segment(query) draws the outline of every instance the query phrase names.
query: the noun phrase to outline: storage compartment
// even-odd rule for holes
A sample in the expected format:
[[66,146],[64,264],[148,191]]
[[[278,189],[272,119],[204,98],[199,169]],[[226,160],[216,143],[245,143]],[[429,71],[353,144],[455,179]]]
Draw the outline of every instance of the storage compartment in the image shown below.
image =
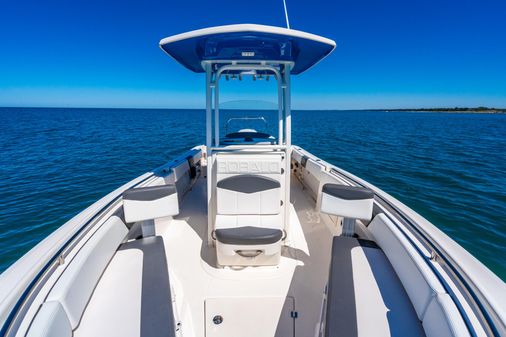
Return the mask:
[[294,336],[294,301],[293,297],[258,297],[256,298],[210,298],[205,301],[205,313],[206,337],[249,337],[268,336],[285,337]]

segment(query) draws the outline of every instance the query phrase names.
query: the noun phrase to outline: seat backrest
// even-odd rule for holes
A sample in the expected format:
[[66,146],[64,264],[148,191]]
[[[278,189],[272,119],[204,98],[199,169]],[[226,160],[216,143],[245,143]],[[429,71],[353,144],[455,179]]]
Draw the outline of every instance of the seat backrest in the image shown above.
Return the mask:
[[282,213],[282,206],[284,198],[284,191],[283,158],[282,153],[260,154],[250,154],[246,153],[236,154],[223,154],[219,153],[216,158],[216,214],[221,215],[274,215]]
[[439,280],[423,258],[410,243],[403,233],[391,222],[385,214],[380,213],[373,219],[368,228],[373,235],[376,242],[386,255],[401,281],[414,307],[418,317],[422,323],[427,337],[448,337],[452,336],[467,337],[469,333],[462,317],[456,305],[448,294]]
[[224,215],[272,215],[280,213],[281,205],[281,187],[280,182],[271,178],[255,175],[246,174],[231,176],[217,182],[217,214]]
[[368,220],[372,219],[374,195],[372,190],[366,188],[328,183],[322,187],[321,211],[325,213],[343,217],[346,218]]
[[125,220],[127,223],[131,223],[139,221],[151,220],[159,218],[177,215],[179,212],[179,205],[176,187],[173,185],[163,185],[159,186],[152,186],[129,189],[123,193],[123,205]]
[[97,230],[85,244],[71,261],[49,294],[46,302],[59,302],[66,313],[72,329],[77,327],[87,304],[104,270],[124,238],[125,238],[128,232],[127,228],[121,219],[116,216],[112,216]]
[[433,297],[426,311],[422,324],[427,337],[468,337],[470,334],[454,302],[448,294],[438,294]]
[[61,304],[55,300],[50,302],[45,302],[40,308],[34,320],[31,325],[26,337],[71,337],[73,333],[69,320]]
[[385,214],[380,213],[373,219],[368,228],[373,235],[376,242],[384,252],[395,270],[405,289],[414,307],[418,317],[421,320],[433,296],[438,293],[445,293],[445,289],[422,257],[411,244],[401,231],[389,220]]

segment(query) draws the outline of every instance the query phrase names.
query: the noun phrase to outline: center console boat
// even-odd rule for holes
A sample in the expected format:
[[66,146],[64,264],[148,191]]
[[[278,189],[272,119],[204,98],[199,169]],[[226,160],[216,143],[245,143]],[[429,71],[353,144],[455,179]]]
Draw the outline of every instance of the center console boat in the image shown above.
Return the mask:
[[[162,50],[190,71],[204,74],[206,93],[206,140],[175,159],[125,184],[84,210],[41,242],[0,276],[0,335],[38,337],[183,337],[243,337],[426,336],[431,337],[506,336],[506,286],[500,279],[449,237],[413,210],[378,188],[293,144],[291,136],[290,78],[310,69],[335,49],[334,41],[301,31],[260,25],[242,24],[202,29],[165,38],[159,43]],[[253,128],[220,131],[220,80],[226,77],[268,77],[276,81],[278,103],[276,132],[272,135]]]

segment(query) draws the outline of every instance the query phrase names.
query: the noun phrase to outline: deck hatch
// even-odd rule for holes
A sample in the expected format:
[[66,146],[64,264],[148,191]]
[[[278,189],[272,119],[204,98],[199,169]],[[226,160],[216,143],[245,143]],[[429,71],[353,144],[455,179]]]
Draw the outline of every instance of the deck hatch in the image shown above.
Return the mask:
[[[205,300],[205,317],[206,337],[252,337],[263,336],[290,337],[294,337],[294,319],[291,313],[295,311],[294,297],[230,297],[228,298],[209,298]],[[213,319],[217,316],[220,316],[221,320],[220,324],[215,324]]]

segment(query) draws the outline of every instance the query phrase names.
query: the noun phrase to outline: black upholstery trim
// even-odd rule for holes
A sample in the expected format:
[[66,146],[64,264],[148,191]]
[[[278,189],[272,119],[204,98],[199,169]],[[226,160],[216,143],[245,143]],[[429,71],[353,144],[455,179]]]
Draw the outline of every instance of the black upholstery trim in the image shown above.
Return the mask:
[[279,182],[279,181],[269,178],[257,175],[236,175],[221,180],[217,183],[217,187],[220,188],[238,192],[247,193],[254,193],[282,187]]
[[328,183],[323,186],[322,192],[331,196],[346,200],[365,200],[374,198],[374,192],[367,188],[352,186],[341,185]]
[[133,188],[126,190],[123,194],[123,200],[147,201],[151,201],[159,199],[177,193],[175,185],[163,185],[161,186],[153,186],[147,187]]
[[216,239],[220,242],[226,244],[249,245],[255,245],[270,244],[278,242],[283,237],[283,231],[277,229],[273,229],[249,226],[242,227],[222,229],[215,230]]

